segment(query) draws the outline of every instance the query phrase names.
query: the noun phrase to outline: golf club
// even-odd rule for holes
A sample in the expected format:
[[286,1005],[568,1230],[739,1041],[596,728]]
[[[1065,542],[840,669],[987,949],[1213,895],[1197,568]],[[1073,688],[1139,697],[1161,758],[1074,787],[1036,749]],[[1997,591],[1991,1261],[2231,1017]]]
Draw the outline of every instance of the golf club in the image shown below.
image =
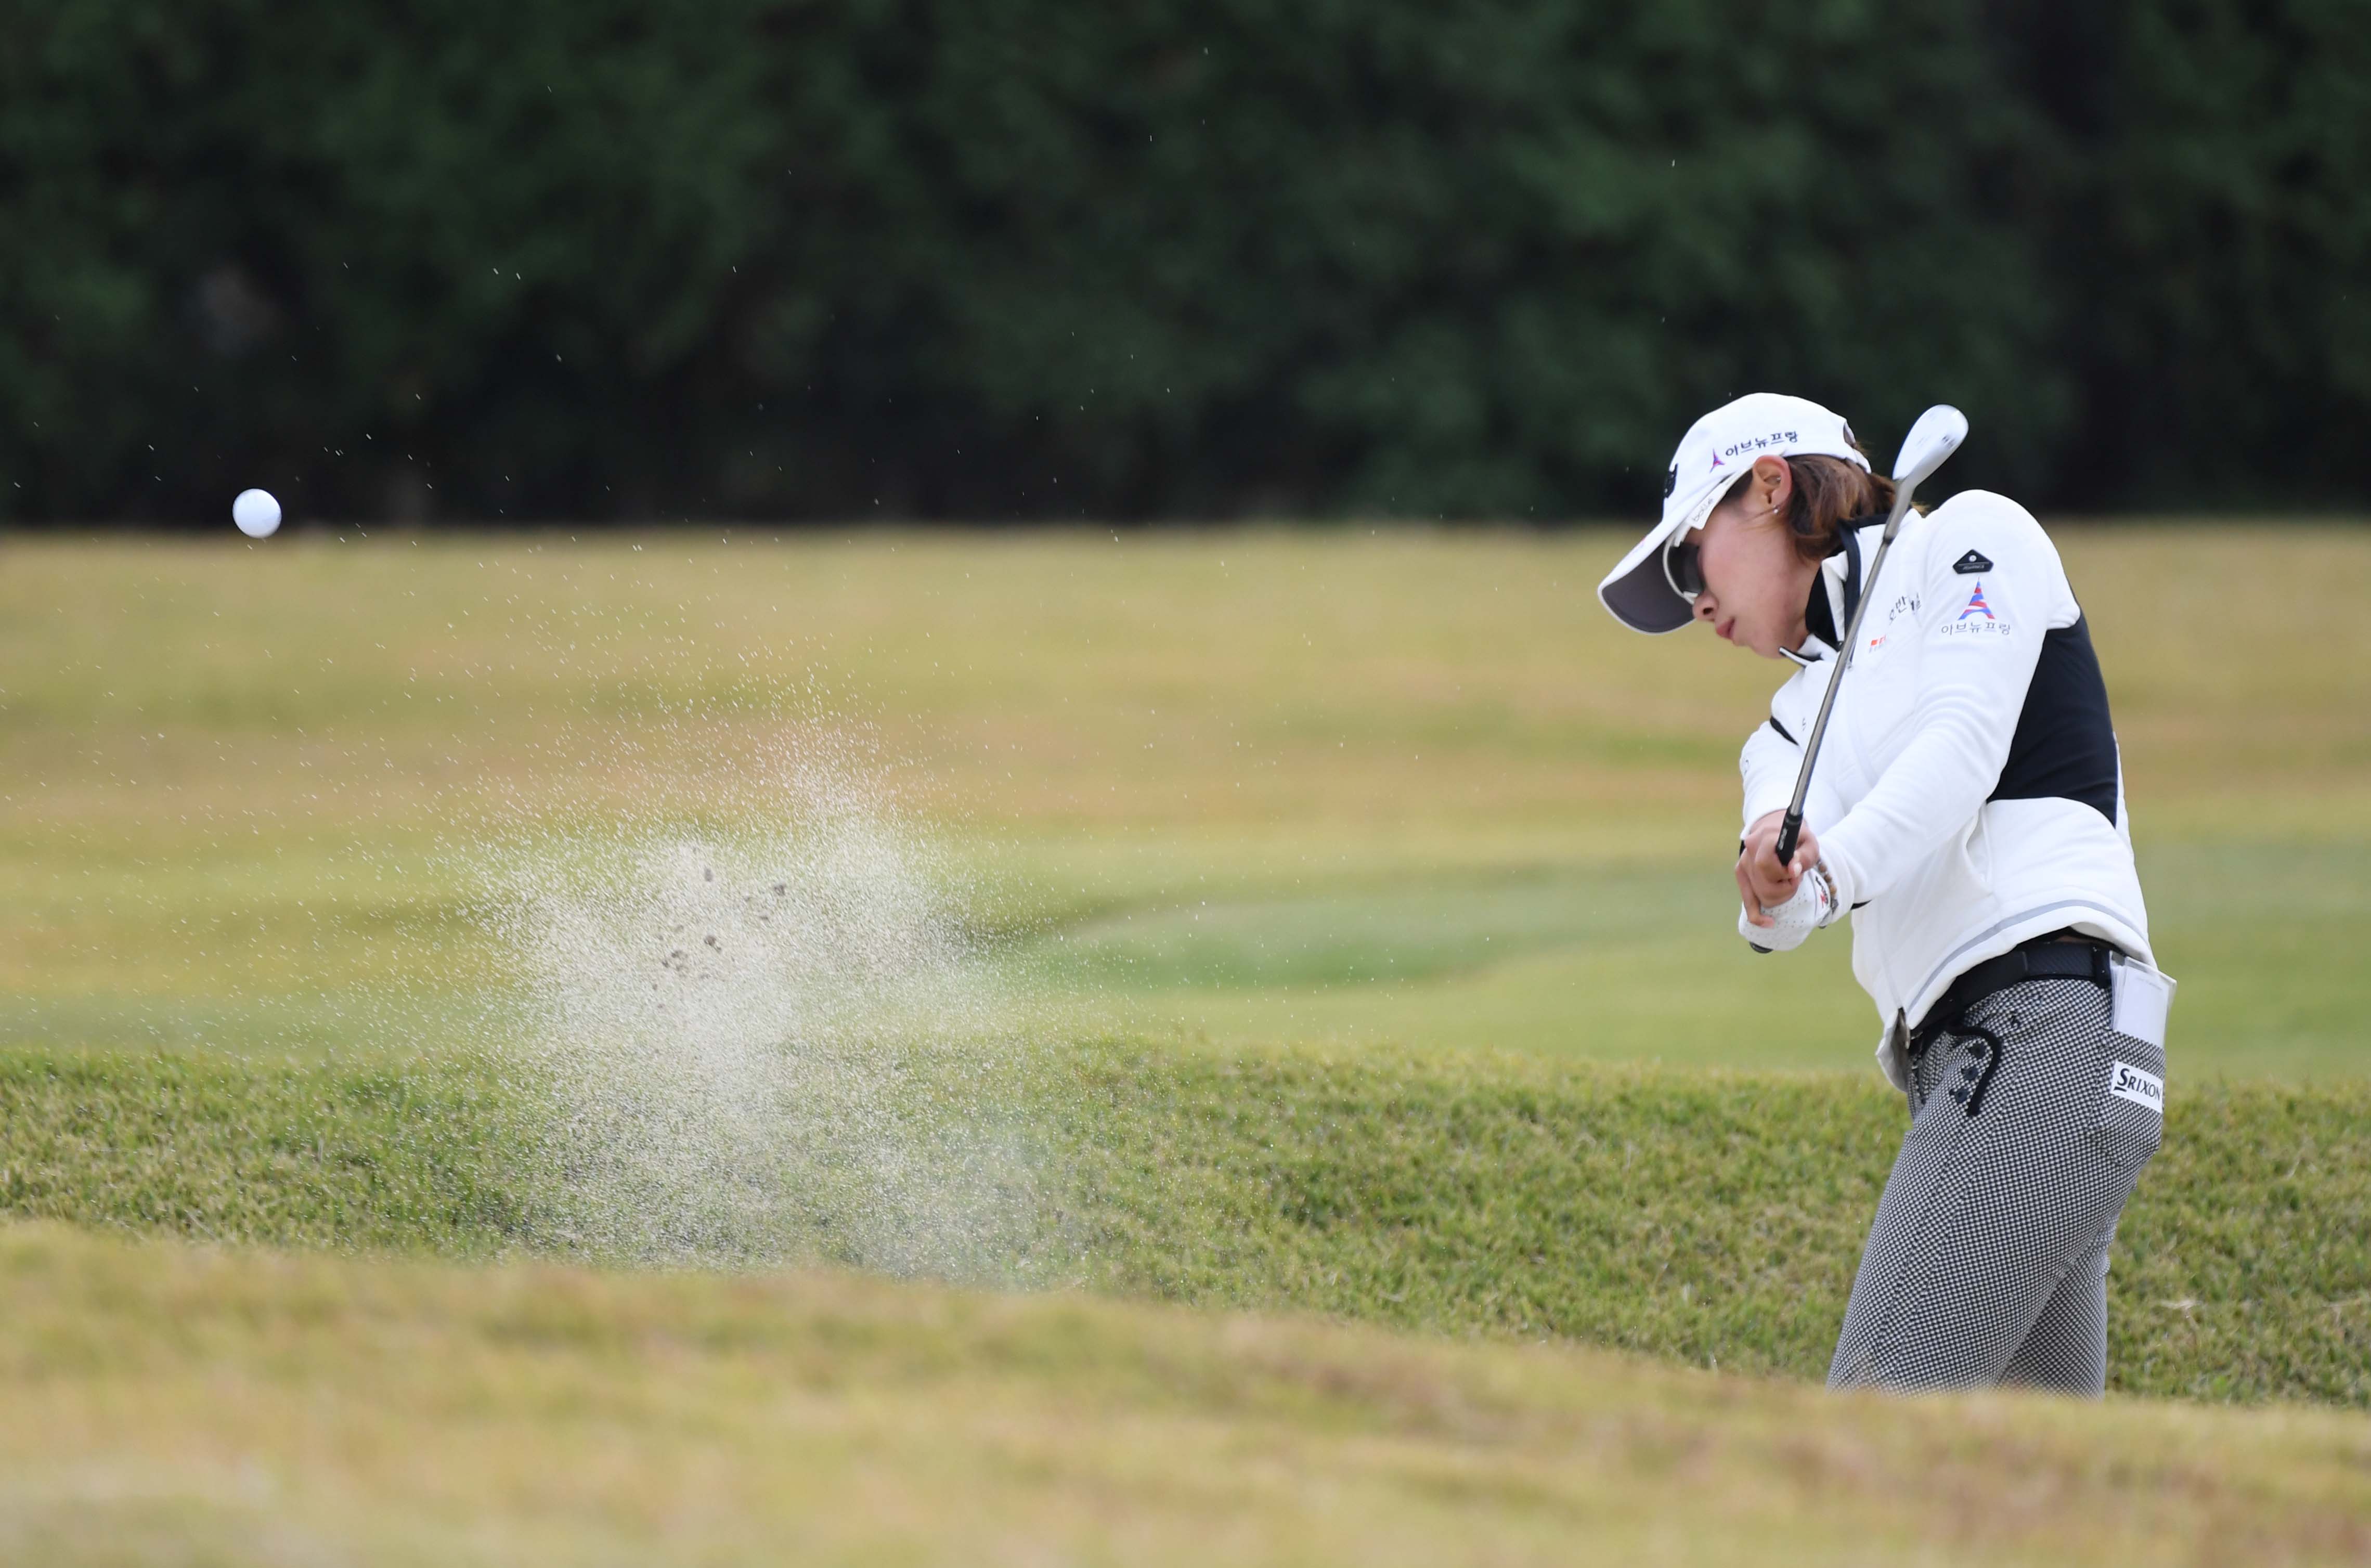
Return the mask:
[[[1926,410],[1913,425],[1898,453],[1892,474],[1897,490],[1877,552],[1872,559],[1805,748],[1800,770],[1775,848],[1780,866],[1790,864],[1800,838],[1807,791],[1840,686],[1856,648],[1860,626],[1875,595],[1876,583],[1889,552],[1912,505],[1917,485],[1931,476],[1962,442],[1969,428],[1964,414],[1949,405],[1936,405]],[[1757,951],[1770,951],[1753,943]]]

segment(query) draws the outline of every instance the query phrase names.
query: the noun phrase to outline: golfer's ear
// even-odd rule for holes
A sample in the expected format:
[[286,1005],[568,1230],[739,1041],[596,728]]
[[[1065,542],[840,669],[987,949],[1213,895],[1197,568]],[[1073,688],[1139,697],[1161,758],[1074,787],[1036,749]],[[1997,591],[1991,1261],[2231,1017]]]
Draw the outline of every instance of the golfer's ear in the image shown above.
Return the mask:
[[1790,500],[1793,486],[1791,467],[1781,458],[1766,455],[1756,459],[1752,467],[1755,491],[1764,505],[1782,511]]

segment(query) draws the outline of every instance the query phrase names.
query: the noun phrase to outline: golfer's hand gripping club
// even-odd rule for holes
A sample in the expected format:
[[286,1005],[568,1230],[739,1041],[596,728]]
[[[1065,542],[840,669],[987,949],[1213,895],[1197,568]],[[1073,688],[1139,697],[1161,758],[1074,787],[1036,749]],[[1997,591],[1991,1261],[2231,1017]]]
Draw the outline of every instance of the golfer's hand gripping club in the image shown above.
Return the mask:
[[1774,905],[1759,905],[1761,918],[1759,923],[1741,907],[1739,931],[1759,951],[1788,951],[1801,944],[1811,932],[1833,922],[1839,913],[1836,891],[1824,867],[1816,864],[1803,870],[1789,896]]
[[[1813,726],[1806,741],[1802,764],[1775,847],[1780,865],[1791,863],[1801,833],[1808,790],[1841,685],[1859,641],[1859,630],[1870,605],[1875,601],[1877,579],[1914,498],[1915,487],[1932,475],[1963,441],[1968,428],[1964,414],[1949,405],[1935,405],[1921,415],[1905,438],[1892,470],[1897,490],[1878,548],[1863,582],[1860,596],[1845,630]],[[1755,951],[1773,951],[1756,942]]]

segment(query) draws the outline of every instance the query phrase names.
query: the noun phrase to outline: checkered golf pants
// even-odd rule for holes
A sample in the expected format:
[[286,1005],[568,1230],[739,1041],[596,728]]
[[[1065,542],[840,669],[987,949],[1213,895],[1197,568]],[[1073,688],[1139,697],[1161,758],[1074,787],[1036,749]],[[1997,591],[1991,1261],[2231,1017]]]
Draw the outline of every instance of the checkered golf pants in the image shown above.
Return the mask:
[[1829,1375],[1829,1387],[1874,1386],[1908,1390],[2018,1384],[2092,1397],[2103,1391],[2106,1365],[2106,1276],[2118,1219],[2161,1135],[2160,1111],[2109,1092],[2116,1062],[2164,1078],[2163,1049],[2113,1031],[2110,990],[2085,979],[2047,978],[2018,982],[1971,1005],[1957,1030],[1937,1035],[1912,1066],[1913,1124],[1886,1183],[1858,1270]]

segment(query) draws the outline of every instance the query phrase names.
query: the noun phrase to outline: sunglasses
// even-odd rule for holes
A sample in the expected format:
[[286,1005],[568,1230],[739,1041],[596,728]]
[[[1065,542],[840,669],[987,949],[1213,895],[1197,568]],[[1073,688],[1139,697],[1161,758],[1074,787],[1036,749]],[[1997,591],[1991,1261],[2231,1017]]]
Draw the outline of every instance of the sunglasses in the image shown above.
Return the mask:
[[1692,603],[1705,591],[1706,585],[1703,575],[1699,545],[1683,542],[1674,544],[1664,552],[1664,565],[1667,580],[1677,594]]

